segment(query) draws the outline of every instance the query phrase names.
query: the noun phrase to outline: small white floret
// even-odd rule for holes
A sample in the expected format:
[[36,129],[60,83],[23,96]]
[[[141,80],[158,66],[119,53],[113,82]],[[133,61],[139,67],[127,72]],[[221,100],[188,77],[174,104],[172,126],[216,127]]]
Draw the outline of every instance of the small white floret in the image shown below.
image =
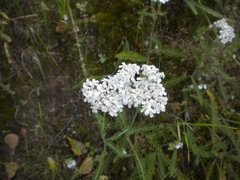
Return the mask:
[[199,84],[198,87],[199,90],[206,90],[207,88],[207,84]]
[[162,3],[163,4],[164,4],[169,1],[171,0],[153,0],[153,1]]
[[182,149],[183,148],[183,144],[184,143],[180,142],[179,143],[175,145],[175,147],[178,151],[178,149]]
[[77,162],[73,159],[67,159],[65,162],[66,167],[69,169],[75,169],[77,164]]

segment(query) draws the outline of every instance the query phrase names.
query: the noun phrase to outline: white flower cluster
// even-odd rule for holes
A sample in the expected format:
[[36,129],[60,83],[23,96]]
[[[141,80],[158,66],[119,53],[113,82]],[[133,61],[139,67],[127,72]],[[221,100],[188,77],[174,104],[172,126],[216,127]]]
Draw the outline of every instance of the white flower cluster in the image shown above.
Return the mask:
[[84,101],[90,103],[92,111],[96,113],[100,111],[108,113],[112,116],[117,116],[117,112],[122,112],[124,107],[127,106],[128,108],[135,107],[140,107],[142,112],[147,116],[153,117],[155,115],[165,111],[165,107],[167,103],[168,98],[166,96],[167,94],[162,84],[161,85],[162,80],[165,76],[163,72],[159,72],[159,69],[152,65],[145,65],[139,66],[136,64],[128,64],[122,63],[119,67],[118,72],[113,76],[109,76],[105,78],[100,81],[94,79],[92,80],[87,79],[83,85],[82,92],[85,98]]
[[178,149],[176,150],[181,149],[183,148],[183,144],[184,143],[180,142],[175,145],[175,149]]
[[163,4],[164,4],[169,1],[171,0],[152,0],[156,2],[158,1]]
[[218,37],[222,44],[224,44],[224,45],[229,42],[233,42],[232,41],[235,37],[234,28],[227,23],[226,19],[222,18],[224,19],[219,20],[214,22],[213,24],[216,28],[220,29],[219,32],[219,33]]
[[68,169],[75,169],[77,164],[77,163],[74,159],[70,158],[65,160],[65,164]]

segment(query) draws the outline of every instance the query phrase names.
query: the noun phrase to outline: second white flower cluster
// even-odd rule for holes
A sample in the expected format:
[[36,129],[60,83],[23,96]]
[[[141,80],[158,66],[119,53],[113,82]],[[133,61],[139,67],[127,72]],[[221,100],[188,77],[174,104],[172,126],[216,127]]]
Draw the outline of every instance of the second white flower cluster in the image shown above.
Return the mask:
[[225,45],[227,43],[232,42],[232,41],[235,37],[234,28],[227,23],[226,18],[225,20],[224,18],[214,22],[210,27],[214,26],[219,29],[220,29],[219,32],[218,38],[221,42],[221,43]]
[[128,108],[135,107],[140,107],[142,112],[147,116],[154,117],[155,114],[159,114],[165,111],[165,107],[167,103],[168,98],[166,96],[167,94],[162,84],[162,80],[165,76],[163,72],[159,72],[159,69],[152,65],[144,65],[140,66],[136,64],[128,64],[122,63],[119,67],[118,72],[113,76],[109,76],[105,78],[100,81],[95,79],[91,80],[87,79],[83,84],[82,92],[85,98],[84,101],[90,103],[92,111],[96,113],[100,111],[107,113],[111,116],[117,116],[118,112],[122,112],[124,107],[127,106]]

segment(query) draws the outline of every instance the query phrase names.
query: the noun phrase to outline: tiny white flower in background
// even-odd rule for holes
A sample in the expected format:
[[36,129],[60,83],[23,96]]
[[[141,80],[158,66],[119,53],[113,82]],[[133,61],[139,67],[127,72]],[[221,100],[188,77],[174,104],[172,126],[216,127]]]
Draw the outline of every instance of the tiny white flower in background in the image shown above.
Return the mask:
[[233,100],[234,98],[235,100],[235,96],[233,94],[230,98]]
[[157,2],[157,1],[163,4],[164,4],[169,1],[171,0],[152,0],[156,2]]
[[127,155],[127,153],[126,149],[122,149],[122,153],[125,155]]
[[83,85],[82,92],[85,98],[84,101],[90,103],[92,111],[96,113],[99,111],[105,112],[112,116],[117,116],[118,112],[122,112],[125,105],[129,108],[134,107],[140,107],[142,112],[147,116],[154,117],[155,114],[159,114],[165,111],[165,107],[167,103],[168,98],[166,96],[167,94],[162,84],[161,85],[162,80],[165,76],[163,72],[159,72],[159,69],[152,65],[145,65],[139,66],[136,64],[128,64],[122,63],[119,67],[118,72],[113,76],[109,76],[105,78],[100,81],[94,80],[87,80]]
[[67,15],[65,13],[63,16],[63,19],[65,22],[69,19]]
[[224,44],[224,45],[229,42],[233,42],[232,41],[235,37],[234,28],[227,23],[226,18],[225,20],[224,18],[214,22],[210,27],[214,26],[219,29],[219,33],[218,37],[222,44]]
[[179,143],[175,145],[175,147],[178,151],[178,149],[182,149],[183,148],[183,144],[184,143],[180,142]]
[[232,54],[234,55],[232,56],[235,61],[236,59],[236,54]]
[[194,87],[194,85],[192,84],[188,87],[191,89],[195,88]]
[[206,90],[207,88],[207,84],[200,84],[199,86],[198,84],[198,89],[202,90]]
[[65,162],[66,167],[69,169],[75,169],[77,164],[77,163],[74,159],[70,158],[71,159],[66,159]]

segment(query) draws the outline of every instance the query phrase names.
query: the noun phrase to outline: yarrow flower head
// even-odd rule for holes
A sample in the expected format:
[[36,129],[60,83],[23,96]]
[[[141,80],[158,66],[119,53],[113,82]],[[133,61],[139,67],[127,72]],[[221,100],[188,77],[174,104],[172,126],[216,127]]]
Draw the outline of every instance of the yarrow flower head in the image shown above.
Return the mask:
[[152,0],[156,2],[157,2],[157,1],[163,4],[164,4],[169,1],[171,0]]
[[155,114],[159,114],[165,111],[165,107],[168,99],[166,95],[165,89],[161,83],[165,76],[163,72],[159,72],[159,69],[152,65],[145,65],[139,66],[136,64],[128,64],[122,63],[119,67],[118,72],[113,76],[109,76],[105,78],[100,81],[94,79],[92,80],[87,79],[83,85],[82,92],[85,98],[84,101],[89,103],[93,112],[96,113],[100,111],[107,113],[111,116],[117,116],[118,112],[122,112],[124,107],[140,107],[142,113],[143,113],[147,116],[153,117]]
[[217,21],[215,21],[211,27],[214,26],[219,29],[219,33],[218,38],[221,42],[221,43],[225,45],[226,43],[231,42],[232,42],[232,41],[235,37],[234,28],[227,23],[226,19],[222,18],[224,19],[221,19]]

